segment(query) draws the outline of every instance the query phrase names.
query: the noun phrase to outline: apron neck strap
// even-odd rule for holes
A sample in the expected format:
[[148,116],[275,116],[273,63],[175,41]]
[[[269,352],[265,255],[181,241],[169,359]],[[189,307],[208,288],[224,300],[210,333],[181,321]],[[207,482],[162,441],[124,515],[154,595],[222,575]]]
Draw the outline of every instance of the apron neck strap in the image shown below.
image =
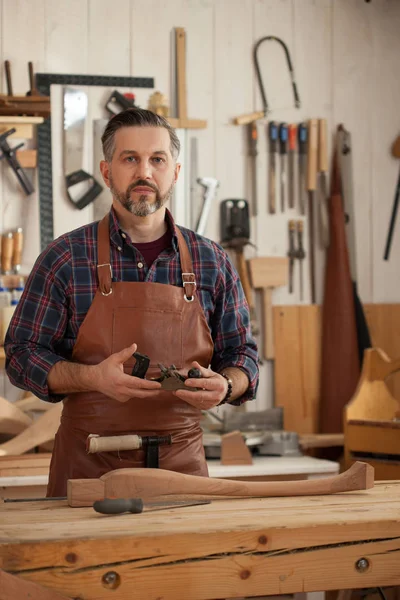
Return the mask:
[[[111,284],[112,278],[112,270],[110,262],[110,241],[109,224],[110,216],[108,212],[98,224],[98,259],[97,270],[100,290],[103,295],[108,295],[112,293],[112,288]],[[190,302],[194,299],[196,285],[191,256],[186,242],[180,230],[177,226],[175,229],[177,235],[182,275],[182,281],[184,289],[184,299]]]

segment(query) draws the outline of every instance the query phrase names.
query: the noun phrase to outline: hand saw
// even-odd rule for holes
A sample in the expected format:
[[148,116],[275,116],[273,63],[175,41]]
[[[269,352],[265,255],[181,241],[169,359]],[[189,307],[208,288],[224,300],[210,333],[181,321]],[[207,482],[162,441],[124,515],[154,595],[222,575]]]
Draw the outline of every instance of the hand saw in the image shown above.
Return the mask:
[[85,121],[87,117],[88,107],[88,102],[87,95],[81,90],[70,88],[64,88],[64,123],[63,127],[64,135],[64,171],[67,195],[76,208],[83,209],[99,195],[103,188],[94,177],[83,169],[84,147]]

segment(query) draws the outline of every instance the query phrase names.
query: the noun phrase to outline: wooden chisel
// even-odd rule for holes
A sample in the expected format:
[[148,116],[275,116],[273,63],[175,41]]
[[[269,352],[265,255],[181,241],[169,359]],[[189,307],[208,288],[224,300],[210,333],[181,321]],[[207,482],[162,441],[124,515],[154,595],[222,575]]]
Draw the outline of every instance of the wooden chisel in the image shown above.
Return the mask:
[[318,124],[318,184],[319,198],[318,205],[320,237],[320,243],[323,248],[327,248],[329,244],[329,227],[328,204],[328,183],[327,179],[328,175],[327,136],[327,119],[319,119]]
[[299,123],[298,130],[298,143],[299,165],[299,205],[301,215],[306,215],[306,180],[307,158],[307,142],[308,134],[307,123]]
[[288,127],[286,123],[281,123],[279,129],[280,155],[280,184],[281,206],[281,210],[283,213],[287,204],[287,200],[288,184],[287,186],[288,172]]
[[297,180],[296,173],[296,163],[297,141],[297,124],[290,124],[288,130],[288,137],[289,141],[288,145],[289,161],[289,208],[293,209],[296,205],[296,184]]
[[315,197],[317,186],[318,132],[318,123],[317,119],[310,119],[308,125],[308,144],[307,179],[308,201],[308,214],[309,220],[308,224],[309,234],[310,277],[311,289],[311,302],[313,305],[316,301],[315,263],[314,211]]
[[278,132],[278,128],[277,123],[272,121],[268,125],[269,154],[269,165],[268,188],[268,203],[269,213],[273,214],[276,213],[276,160],[277,150]]

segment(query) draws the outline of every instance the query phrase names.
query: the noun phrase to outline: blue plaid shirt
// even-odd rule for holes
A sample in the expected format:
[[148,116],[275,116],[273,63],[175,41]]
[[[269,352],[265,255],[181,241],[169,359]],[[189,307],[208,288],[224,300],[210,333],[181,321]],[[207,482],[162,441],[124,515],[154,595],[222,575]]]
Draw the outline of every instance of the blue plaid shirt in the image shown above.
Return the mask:
[[[48,372],[55,363],[61,360],[70,360],[80,327],[88,311],[98,287],[97,270],[97,223],[92,223],[63,235],[51,243],[38,258],[28,278],[21,300],[17,306],[5,339],[6,371],[12,383],[20,388],[29,390],[40,398],[52,402],[58,401],[63,397],[49,393],[47,382]],[[243,396],[232,402],[237,405],[255,398],[259,375],[257,346],[250,333],[249,310],[238,275],[226,253],[221,246],[183,227],[179,227],[190,249],[200,303],[204,311],[214,344],[214,352],[210,368],[218,372],[227,367],[238,367],[247,374],[250,382],[249,388]],[[110,210],[110,259],[114,281],[136,282],[142,281],[181,286],[182,282],[179,254],[174,222],[170,213],[166,212],[168,224],[172,232],[172,245],[161,253],[148,269],[145,264],[143,257],[120,228],[115,212]],[[145,267],[138,269],[138,262],[143,262]]]

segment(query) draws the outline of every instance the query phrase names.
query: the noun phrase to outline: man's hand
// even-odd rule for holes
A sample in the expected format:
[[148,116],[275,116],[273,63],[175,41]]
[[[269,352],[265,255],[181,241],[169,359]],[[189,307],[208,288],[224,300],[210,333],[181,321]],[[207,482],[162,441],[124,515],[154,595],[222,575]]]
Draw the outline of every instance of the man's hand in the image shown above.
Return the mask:
[[138,398],[149,398],[157,394],[158,390],[163,391],[159,382],[143,379],[130,375],[124,373],[124,364],[132,355],[137,349],[137,345],[133,344],[117,353],[115,353],[95,366],[96,387],[98,391],[120,402],[125,402],[133,397]]
[[[198,362],[193,362],[192,367],[200,369],[202,378],[190,378],[185,381],[185,385],[188,387],[188,391],[181,389],[175,391],[174,394],[181,399],[201,410],[208,410],[216,406],[225,398],[228,388],[228,383],[223,376],[209,369],[202,367]],[[203,389],[200,391],[190,391],[191,387]]]

